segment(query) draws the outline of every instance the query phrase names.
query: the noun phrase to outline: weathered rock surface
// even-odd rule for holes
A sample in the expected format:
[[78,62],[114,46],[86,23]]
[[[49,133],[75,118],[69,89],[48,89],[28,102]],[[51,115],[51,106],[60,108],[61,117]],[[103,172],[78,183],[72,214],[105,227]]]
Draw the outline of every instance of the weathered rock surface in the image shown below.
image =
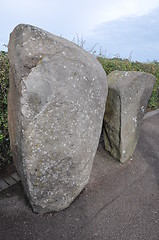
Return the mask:
[[114,71],[107,76],[108,85],[108,94],[105,113],[104,118],[103,131],[104,135],[105,149],[109,151],[113,157],[117,159],[121,162],[124,162],[130,158],[134,151],[137,143],[142,122],[145,110],[152,91],[155,80],[155,78],[153,75],[141,72],[129,71],[131,72],[121,71]]
[[68,207],[71,203],[78,195],[88,182],[101,131],[107,93],[106,75],[99,62],[90,54],[73,43],[35,27],[28,25],[18,25],[10,35],[9,48],[10,74],[10,87],[8,100],[9,130],[14,161],[26,193],[35,212],[57,211]]

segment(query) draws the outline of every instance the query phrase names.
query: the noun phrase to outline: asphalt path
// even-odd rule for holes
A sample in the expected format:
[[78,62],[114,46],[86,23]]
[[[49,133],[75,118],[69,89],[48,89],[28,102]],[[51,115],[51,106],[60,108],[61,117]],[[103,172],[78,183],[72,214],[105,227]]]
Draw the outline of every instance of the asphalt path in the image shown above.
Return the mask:
[[135,151],[131,159],[124,164],[122,164],[115,160],[104,150],[103,141],[99,144],[94,163],[89,184],[86,187],[71,205],[70,207],[63,211],[54,213],[47,213],[42,215],[33,213],[25,196],[20,182],[0,192],[0,240],[74,240],[130,240],[159,240],[159,113],[151,115],[144,119],[138,143]]

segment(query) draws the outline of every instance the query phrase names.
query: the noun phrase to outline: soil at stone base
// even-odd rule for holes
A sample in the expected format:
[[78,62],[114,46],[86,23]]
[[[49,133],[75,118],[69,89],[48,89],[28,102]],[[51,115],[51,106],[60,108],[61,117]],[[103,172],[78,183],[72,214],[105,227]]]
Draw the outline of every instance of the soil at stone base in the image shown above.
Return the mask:
[[15,171],[16,173],[16,169],[13,163],[12,163],[8,165],[6,165],[1,169],[0,170],[0,180],[4,178],[6,178],[13,174]]

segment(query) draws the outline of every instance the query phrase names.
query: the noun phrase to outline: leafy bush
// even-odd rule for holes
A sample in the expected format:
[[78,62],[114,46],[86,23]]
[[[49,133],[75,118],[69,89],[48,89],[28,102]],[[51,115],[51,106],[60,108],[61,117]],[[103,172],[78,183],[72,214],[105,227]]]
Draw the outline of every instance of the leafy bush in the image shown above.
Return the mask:
[[4,52],[0,52],[0,169],[7,164],[11,162],[10,146],[9,139],[8,127],[7,114],[7,97],[9,85],[9,67],[8,54]]
[[125,60],[118,58],[110,59],[99,57],[98,59],[99,61],[102,65],[107,75],[108,74],[114,70],[129,71],[138,71],[150,73],[156,76],[156,80],[152,93],[151,97],[148,103],[148,108],[149,110],[153,110],[159,108],[159,62],[146,63],[134,62],[130,62],[129,60],[125,59]]

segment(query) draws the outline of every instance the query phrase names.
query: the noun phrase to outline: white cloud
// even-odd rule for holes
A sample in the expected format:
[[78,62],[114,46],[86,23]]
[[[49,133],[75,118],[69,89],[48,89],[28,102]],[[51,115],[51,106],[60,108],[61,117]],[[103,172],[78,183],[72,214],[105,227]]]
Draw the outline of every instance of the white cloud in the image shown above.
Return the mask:
[[145,15],[152,11],[156,8],[159,7],[159,0],[112,0],[110,1],[101,0],[97,1],[93,1],[94,3],[92,10],[90,7],[90,13],[89,11],[89,7],[87,10],[84,15],[85,15],[85,19],[83,20],[87,21],[88,20],[87,26],[89,31],[93,30],[95,27],[105,22],[116,20],[125,17],[136,17]]
[[1,23],[8,20],[7,24],[3,24],[8,27],[10,33],[13,27],[19,23],[27,23],[31,24],[36,25],[49,31],[53,33],[65,36],[69,38],[75,36],[75,33],[82,34],[86,37],[91,34],[96,27],[102,23],[110,21],[119,19],[123,17],[136,16],[141,16],[146,14],[158,7],[159,7],[159,0],[82,0],[78,1],[72,0],[29,0],[25,1],[19,0],[5,0],[1,2],[1,9],[3,9],[0,18]]
[[133,16],[141,16],[151,11],[159,6],[159,0],[110,0],[82,0],[78,1],[72,0],[28,0],[24,1],[18,0],[6,0],[1,2],[1,8],[8,12],[8,20],[10,14],[20,19],[32,19],[40,19],[45,22],[48,21],[48,24],[52,24],[52,26],[59,25],[60,28],[64,28],[79,27],[75,31],[86,32],[92,30],[95,26],[100,24],[104,22],[118,19],[122,17]]

